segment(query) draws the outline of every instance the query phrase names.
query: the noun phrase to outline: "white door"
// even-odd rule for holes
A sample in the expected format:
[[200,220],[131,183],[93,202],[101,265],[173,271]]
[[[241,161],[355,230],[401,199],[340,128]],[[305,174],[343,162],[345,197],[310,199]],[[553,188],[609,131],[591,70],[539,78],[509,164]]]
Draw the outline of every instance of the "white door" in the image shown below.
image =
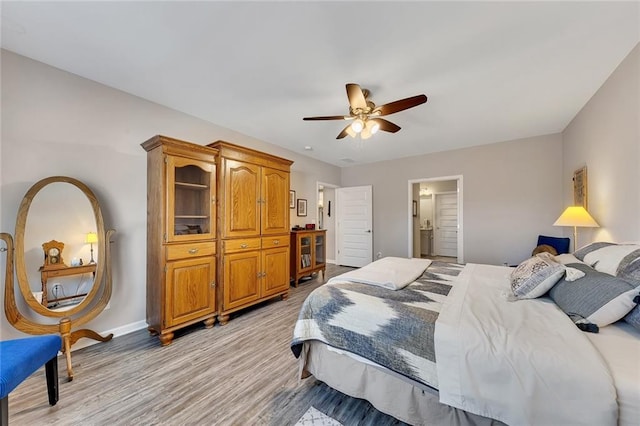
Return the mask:
[[436,256],[446,256],[457,257],[458,211],[458,193],[443,193],[441,194],[435,194],[434,218],[435,222],[434,235],[434,251]]
[[338,188],[335,193],[336,199],[336,231],[338,252],[336,261],[338,265],[361,267],[369,264],[372,260],[372,186],[367,186]]

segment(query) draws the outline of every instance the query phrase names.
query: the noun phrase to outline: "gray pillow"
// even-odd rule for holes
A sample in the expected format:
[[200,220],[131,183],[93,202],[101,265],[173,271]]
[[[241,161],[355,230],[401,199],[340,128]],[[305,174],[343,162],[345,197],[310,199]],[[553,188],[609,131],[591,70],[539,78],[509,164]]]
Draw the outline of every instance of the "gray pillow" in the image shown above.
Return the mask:
[[[595,270],[587,265],[579,263],[573,263],[567,265],[585,272],[584,277],[572,282],[562,279],[549,291],[549,295],[562,310],[583,330],[597,332],[598,327],[606,326],[622,318],[632,310],[637,304],[634,300],[640,291],[627,281]],[[586,325],[593,325],[596,327],[590,327]]]
[[[624,321],[630,324],[637,329],[640,330],[640,305],[639,305],[634,308],[624,317]],[[640,303],[640,300],[638,300],[638,303]],[[637,297],[640,299],[640,296]]]

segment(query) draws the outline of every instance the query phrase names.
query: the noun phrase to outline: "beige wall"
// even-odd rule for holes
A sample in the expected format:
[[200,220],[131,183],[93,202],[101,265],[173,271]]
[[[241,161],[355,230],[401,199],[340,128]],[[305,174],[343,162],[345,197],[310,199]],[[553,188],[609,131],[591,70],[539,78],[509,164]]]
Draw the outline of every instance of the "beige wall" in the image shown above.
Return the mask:
[[[67,175],[83,181],[95,192],[101,203],[106,225],[117,230],[114,247],[114,290],[110,308],[88,325],[97,331],[125,331],[129,328],[145,326],[146,291],[145,287],[146,243],[146,154],[139,144],[157,133],[201,144],[221,139],[272,153],[294,161],[291,185],[301,198],[309,198],[309,212],[315,211],[316,181],[339,184],[340,170],[336,167],[167,108],[3,50],[1,60],[2,69],[0,189],[0,230],[13,234],[18,206],[29,187],[42,178],[54,175]],[[0,319],[2,338],[21,335],[1,315]],[[0,255],[2,283],[4,287],[4,255]],[[297,222],[293,213],[292,222]]]
[[369,184],[373,186],[374,234],[374,253],[381,252],[385,256],[408,256],[408,210],[410,203],[408,196],[408,182],[412,180],[463,175],[463,187],[464,260],[468,262],[497,264],[519,262],[530,255],[539,234],[556,235],[561,231],[552,227],[562,205],[561,171],[562,167],[562,143],[560,134],[530,138],[365,165],[342,168],[342,186],[353,186]]
[[[408,247],[408,181],[458,175],[463,175],[463,209],[465,261],[497,264],[518,262],[529,255],[538,234],[570,235],[571,231],[551,226],[564,207],[572,202],[571,173],[578,167],[588,165],[590,210],[602,226],[592,235],[581,233],[581,239],[640,240],[639,110],[639,50],[638,46],[562,133],[341,169],[175,111],[2,50],[2,138],[0,146],[0,230],[13,233],[18,205],[27,189],[40,178],[60,174],[73,176],[87,183],[96,193],[102,204],[106,224],[117,230],[114,248],[114,291],[111,308],[88,325],[100,332],[145,326],[146,159],[140,143],[158,133],[204,144],[217,139],[224,139],[294,160],[291,186],[297,197],[308,199],[308,218],[297,218],[292,209],[291,223],[315,223],[317,181],[343,186],[372,185],[374,198],[374,254],[406,256]],[[21,335],[0,318],[2,338]],[[4,256],[0,256],[0,275],[4,276]]]
[[[572,173],[579,168],[587,165],[589,211],[602,228],[594,229],[584,228],[579,231],[578,241],[580,246],[593,240],[614,241],[640,241],[640,45],[636,45],[634,49],[572,121],[563,133],[563,174],[564,206],[573,204]],[[565,229],[567,236],[573,235],[571,229]]]

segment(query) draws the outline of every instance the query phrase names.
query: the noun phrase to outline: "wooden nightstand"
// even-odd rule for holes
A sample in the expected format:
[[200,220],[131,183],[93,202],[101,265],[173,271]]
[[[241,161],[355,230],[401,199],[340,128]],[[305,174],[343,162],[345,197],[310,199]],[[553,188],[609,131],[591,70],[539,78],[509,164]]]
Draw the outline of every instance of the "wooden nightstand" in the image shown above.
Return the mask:
[[92,273],[95,278],[96,264],[94,263],[89,264],[78,266],[58,266],[54,268],[49,268],[44,266],[40,268],[42,288],[42,305],[48,308],[48,303],[69,299],[81,296],[86,296],[87,293],[53,299],[49,300],[47,296],[47,282],[49,278],[82,275],[88,273]]

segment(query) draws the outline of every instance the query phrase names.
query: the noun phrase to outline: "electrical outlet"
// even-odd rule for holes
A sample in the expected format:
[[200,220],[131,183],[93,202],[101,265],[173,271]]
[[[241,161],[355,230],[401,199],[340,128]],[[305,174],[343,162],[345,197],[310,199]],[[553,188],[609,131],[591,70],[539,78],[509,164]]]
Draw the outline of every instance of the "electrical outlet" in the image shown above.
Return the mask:
[[378,252],[376,256],[377,260],[378,259],[382,258],[382,252]]

